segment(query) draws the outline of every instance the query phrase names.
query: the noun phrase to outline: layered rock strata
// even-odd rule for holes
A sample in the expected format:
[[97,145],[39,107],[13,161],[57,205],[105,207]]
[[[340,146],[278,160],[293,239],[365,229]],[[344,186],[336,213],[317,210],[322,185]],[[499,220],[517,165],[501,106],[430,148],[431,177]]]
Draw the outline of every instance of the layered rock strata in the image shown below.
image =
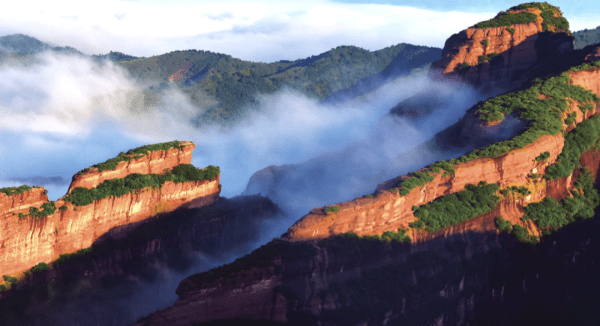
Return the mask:
[[573,51],[573,38],[566,33],[544,32],[542,26],[543,21],[538,8],[530,11],[539,17],[536,21],[525,24],[514,24],[509,26],[481,28],[472,27],[451,36],[446,42],[442,52],[442,58],[432,64],[429,74],[435,80],[456,79],[465,81],[477,86],[494,86],[506,89],[513,89],[524,83],[529,76],[527,72],[536,65],[551,59],[556,59],[562,55]]
[[[161,213],[171,211],[183,206],[200,207],[217,201],[220,191],[219,176],[211,180],[192,181],[179,183],[167,181],[159,188],[154,189],[149,187],[118,197],[108,197],[84,206],[76,206],[60,198],[55,204],[56,210],[52,215],[36,218],[29,216],[30,208],[39,208],[49,201],[43,188],[34,188],[24,194],[8,196],[0,192],[0,275],[9,275],[26,270],[41,262],[50,263],[63,254],[72,253],[91,246],[94,242],[111,230],[117,230]],[[136,169],[146,169],[159,168],[163,171],[165,166],[175,166],[180,156],[191,158],[191,150],[187,152],[168,151],[149,156],[147,160],[135,163],[132,169],[121,169],[120,173],[135,173]],[[114,171],[107,171],[110,177],[96,172],[90,177],[90,184],[99,180],[110,180],[114,175]],[[149,159],[155,157],[157,162]],[[183,148],[193,148],[191,145]],[[78,179],[74,183],[82,181]]]
[[162,174],[167,170],[181,164],[191,164],[192,156],[192,151],[196,148],[193,143],[185,141],[181,143],[181,148],[171,148],[167,150],[161,150],[148,152],[147,154],[137,158],[133,155],[129,155],[130,161],[123,161],[118,163],[115,169],[99,172],[97,168],[92,167],[74,175],[68,190],[69,194],[75,187],[81,187],[90,189],[95,187],[106,180],[122,178],[134,173],[147,174]]

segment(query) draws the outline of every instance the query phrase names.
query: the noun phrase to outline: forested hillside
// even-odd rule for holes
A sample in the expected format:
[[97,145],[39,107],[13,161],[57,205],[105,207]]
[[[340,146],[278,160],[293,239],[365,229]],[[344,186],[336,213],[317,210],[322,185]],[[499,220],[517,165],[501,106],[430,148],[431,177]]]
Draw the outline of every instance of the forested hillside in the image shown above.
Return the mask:
[[[119,62],[121,66],[128,70],[133,77],[153,84],[150,90],[156,92],[173,82],[187,94],[195,105],[206,110],[196,121],[200,124],[211,122],[228,123],[244,115],[245,109],[256,103],[257,94],[270,94],[286,86],[313,98],[323,100],[335,93],[337,98],[341,96],[351,96],[371,88],[387,78],[408,74],[414,69],[426,66],[439,58],[442,49],[405,44],[403,43],[372,52],[355,46],[340,46],[322,54],[294,61],[282,61],[267,63],[244,61],[225,54],[194,50],[176,51],[155,57]],[[352,91],[339,92],[353,87]]]
[[600,43],[600,25],[594,29],[590,30],[586,29],[579,31],[573,33],[575,37],[574,42],[574,47],[577,49],[581,49],[589,45],[593,44]]

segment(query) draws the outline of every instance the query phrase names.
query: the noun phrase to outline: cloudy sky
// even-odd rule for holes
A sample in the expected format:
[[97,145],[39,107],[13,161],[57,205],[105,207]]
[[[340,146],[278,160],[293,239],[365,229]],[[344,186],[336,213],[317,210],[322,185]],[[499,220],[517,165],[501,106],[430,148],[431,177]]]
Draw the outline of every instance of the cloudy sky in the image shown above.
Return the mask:
[[[373,50],[403,42],[414,44],[441,47],[448,36],[480,21],[491,18],[499,11],[519,3],[519,1],[495,0],[469,1],[463,0],[447,1],[421,0],[357,1],[333,1],[307,0],[290,3],[271,0],[250,1],[220,0],[193,1],[189,0],[161,1],[33,1],[25,0],[4,4],[0,16],[0,35],[23,33],[56,45],[74,47],[87,54],[107,53],[112,50],[139,56],[152,56],[175,50],[200,49],[226,53],[245,60],[270,62],[285,59],[296,59],[324,52],[339,45],[354,45]],[[561,8],[575,30],[600,26],[600,9],[591,1],[562,1],[551,1]]]

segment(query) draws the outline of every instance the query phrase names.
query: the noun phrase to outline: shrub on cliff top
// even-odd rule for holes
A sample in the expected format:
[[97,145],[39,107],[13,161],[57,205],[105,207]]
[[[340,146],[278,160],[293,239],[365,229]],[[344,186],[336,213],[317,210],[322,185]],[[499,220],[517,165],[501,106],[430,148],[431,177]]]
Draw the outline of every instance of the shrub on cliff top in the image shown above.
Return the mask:
[[578,124],[574,129],[565,136],[565,141],[563,149],[561,153],[557,158],[557,162],[547,167],[545,178],[551,180],[564,177],[569,176],[579,163],[579,159],[582,153],[592,148],[592,147],[600,137],[600,115],[595,115]]
[[600,196],[594,186],[594,180],[592,175],[585,167],[575,183],[575,189],[571,191],[572,197],[567,197],[559,202],[549,197],[545,197],[543,201],[538,203],[531,203],[524,208],[526,215],[521,219],[526,220],[532,219],[540,229],[547,229],[555,230],[574,221],[578,218],[586,219],[594,216],[594,210],[600,203]]
[[148,154],[148,152],[153,152],[162,150],[166,151],[172,148],[181,149],[185,147],[182,142],[176,140],[174,141],[168,142],[143,146],[129,150],[127,153],[123,152],[119,153],[119,155],[104,162],[92,166],[98,168],[98,172],[102,172],[106,170],[113,170],[117,168],[118,163],[125,161],[129,162],[132,158],[136,158],[136,159]]
[[[535,21],[537,17],[534,13],[528,12],[511,13],[511,11],[526,10],[526,9],[535,8],[541,11],[540,15],[543,19],[542,24],[543,31],[548,31],[569,32],[569,23],[562,15],[560,9],[545,2],[531,2],[512,7],[506,12],[503,11],[499,13],[492,19],[478,23],[474,27],[483,29],[491,27],[496,27],[509,26],[515,24],[527,24]],[[514,34],[514,29],[508,31]]]
[[492,27],[499,27],[508,26],[516,24],[527,24],[535,21],[537,17],[535,14],[529,12],[511,13],[502,11],[493,18],[489,20],[478,23],[473,27],[484,29]]
[[334,213],[339,211],[340,207],[336,205],[334,206],[333,206],[326,208],[325,213]]
[[216,178],[220,172],[220,168],[211,165],[204,169],[199,169],[189,164],[181,164],[164,174],[141,174],[135,173],[122,178],[106,180],[94,188],[90,189],[79,187],[74,188],[69,195],[62,197],[64,201],[72,203],[77,206],[87,206],[95,201],[110,197],[120,197],[124,195],[146,187],[159,188],[167,181],[171,181],[178,183],[193,181],[212,180]]
[[425,225],[428,232],[434,232],[452,225],[458,224],[466,220],[492,211],[500,200],[500,198],[494,194],[499,190],[499,186],[495,184],[488,184],[482,181],[476,186],[471,184],[467,185],[465,190],[449,195],[443,196],[426,205],[419,206],[414,213],[415,217]]
[[546,161],[550,156],[550,152],[546,151],[542,153],[535,158],[535,161],[538,162]]
[[0,188],[0,193],[3,193],[9,196],[17,194],[21,194],[29,191],[33,188],[26,185],[22,185],[18,187],[10,187]]
[[30,271],[33,274],[38,273],[49,270],[50,268],[50,266],[44,262],[41,262],[31,268]]

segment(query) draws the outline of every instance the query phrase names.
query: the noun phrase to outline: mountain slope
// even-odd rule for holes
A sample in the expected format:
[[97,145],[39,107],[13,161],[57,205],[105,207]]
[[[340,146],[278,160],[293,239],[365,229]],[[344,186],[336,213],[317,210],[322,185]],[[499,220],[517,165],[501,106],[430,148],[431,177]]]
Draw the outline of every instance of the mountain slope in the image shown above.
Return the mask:
[[153,83],[152,90],[159,90],[166,87],[172,82],[188,95],[193,103],[207,110],[197,120],[198,125],[209,122],[229,123],[245,115],[245,110],[257,104],[256,96],[269,94],[287,87],[313,98],[322,99],[332,97],[332,101],[365,93],[377,87],[386,79],[408,74],[414,69],[423,67],[439,58],[440,49],[406,44],[400,44],[373,52],[352,46],[341,46],[319,55],[294,61],[281,61],[272,63],[248,62],[222,54],[196,50],[178,51],[158,56],[118,63],[134,77],[140,80]]
[[[595,145],[600,139],[600,63],[587,53],[563,47],[569,32],[564,29],[559,15],[546,3],[529,3],[511,9],[513,15],[528,11],[527,20],[509,24],[515,30],[535,24],[537,33],[559,33],[558,41],[544,44],[578,64],[567,68],[531,69],[546,59],[535,54],[529,59],[528,80],[517,80],[513,91],[479,103],[468,110],[455,132],[466,138],[487,139],[484,146],[456,159],[436,163],[408,175],[391,180],[369,195],[351,201],[314,209],[292,226],[284,236],[231,263],[204,273],[193,275],[181,282],[177,292],[179,299],[174,306],[141,319],[138,325],[183,325],[221,319],[223,324],[246,317],[267,321],[304,325],[457,325],[480,320],[484,311],[493,311],[498,317],[504,294],[517,297],[537,282],[530,273],[545,276],[555,274],[526,263],[528,258],[544,259],[526,248],[541,241],[550,252],[553,245],[543,241],[554,241],[553,233],[562,231],[568,224],[581,225],[594,216],[600,197],[594,185],[598,175],[599,159]],[[502,130],[499,126],[520,121],[508,139],[498,142],[488,142]],[[474,34],[503,26],[489,26],[489,21],[475,29]],[[480,74],[477,79],[485,83],[487,74]],[[542,7],[541,14],[527,10]],[[512,318],[496,321],[504,325]],[[548,7],[555,13],[543,14]],[[590,242],[583,239],[579,248]]]

